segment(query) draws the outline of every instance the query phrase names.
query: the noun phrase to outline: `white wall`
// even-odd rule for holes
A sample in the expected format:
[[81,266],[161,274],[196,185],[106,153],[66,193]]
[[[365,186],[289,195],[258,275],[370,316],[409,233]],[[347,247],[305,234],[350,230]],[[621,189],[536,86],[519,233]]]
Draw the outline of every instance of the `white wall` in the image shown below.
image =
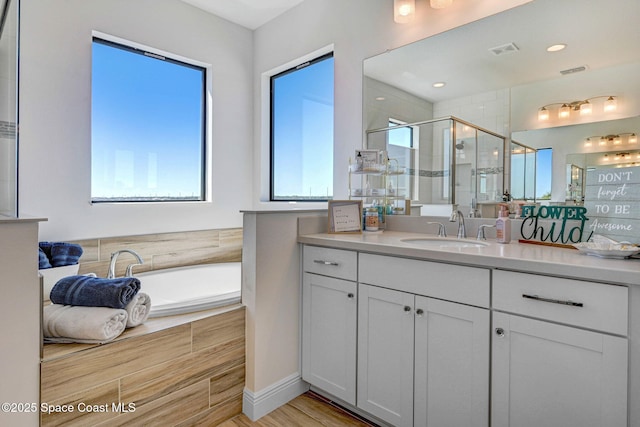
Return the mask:
[[[39,240],[72,239],[242,226],[242,218],[239,211],[251,205],[252,100],[252,66],[253,44],[251,31],[214,16],[177,0],[67,0],[63,1],[23,1],[21,6],[20,133],[20,213],[49,217],[49,221],[41,225]],[[206,203],[134,204],[90,204],[91,82],[91,43],[92,29],[212,65],[213,136],[213,201]]]
[[[306,0],[298,6],[255,31],[254,38],[254,163],[255,167],[253,200],[256,208],[271,204],[258,202],[268,191],[269,159],[268,154],[268,116],[263,116],[265,103],[268,99],[268,79],[265,74],[300,57],[333,44],[335,63],[334,184],[334,199],[347,198],[348,158],[361,146],[363,137],[362,92],[363,86],[362,63],[365,58],[399,46],[526,2],[521,0],[456,0],[452,8],[440,11],[430,9],[426,1],[417,2],[416,20],[411,24],[401,25],[393,23],[393,2],[388,0]],[[296,235],[290,230],[280,233],[265,227],[274,235],[266,238],[254,229],[245,230],[245,243],[253,239],[261,241],[257,248],[248,248],[243,261],[252,262],[252,277],[243,282],[243,293],[247,288],[248,318],[248,329],[256,325],[300,325],[297,311],[282,311],[278,307],[297,307],[299,303],[299,265],[290,258],[281,263],[279,259],[280,254],[272,251],[276,243],[286,251],[296,244]],[[268,352],[255,351],[248,343],[249,352],[253,354],[247,369],[247,394],[261,396],[283,380],[299,372],[298,357],[292,357],[291,350],[298,337],[294,329],[278,327],[268,331],[268,337],[255,340],[254,345],[264,344],[260,340],[268,339]],[[271,259],[280,267],[277,274],[270,275],[272,264],[265,263],[263,268],[256,260]],[[269,303],[252,298],[253,293],[267,296]],[[271,361],[279,361],[276,369]]]
[[362,143],[363,120],[362,107],[362,61],[366,58],[420,39],[525,3],[531,0],[456,0],[451,8],[440,10],[431,9],[426,1],[416,1],[416,16],[413,22],[408,24],[395,24],[393,20],[393,0],[306,0],[298,6],[256,30],[254,38],[254,94],[256,101],[254,113],[255,138],[253,155],[256,173],[254,177],[254,200],[261,200],[268,192],[268,122],[263,115],[266,92],[264,85],[264,74],[279,66],[330,44],[334,45],[335,70],[334,175],[334,199],[347,198],[348,159]]

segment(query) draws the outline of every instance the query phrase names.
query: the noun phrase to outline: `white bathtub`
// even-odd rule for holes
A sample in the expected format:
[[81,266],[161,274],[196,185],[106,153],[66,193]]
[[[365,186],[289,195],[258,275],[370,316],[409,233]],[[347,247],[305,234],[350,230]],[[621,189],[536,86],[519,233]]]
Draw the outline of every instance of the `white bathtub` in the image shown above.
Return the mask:
[[141,282],[141,292],[147,293],[151,299],[151,306],[150,317],[158,317],[192,312],[240,302],[241,278],[241,263],[236,261],[231,263],[219,263],[176,268],[134,274]]

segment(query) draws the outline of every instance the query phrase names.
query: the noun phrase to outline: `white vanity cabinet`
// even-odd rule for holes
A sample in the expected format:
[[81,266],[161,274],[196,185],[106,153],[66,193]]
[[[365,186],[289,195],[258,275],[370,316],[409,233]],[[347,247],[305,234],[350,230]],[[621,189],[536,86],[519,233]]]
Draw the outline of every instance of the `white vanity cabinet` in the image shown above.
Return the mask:
[[357,273],[357,256],[355,252],[309,246],[304,246],[303,263],[304,267],[302,293],[302,376],[304,380],[351,405],[356,405],[356,381],[357,285],[355,281]]
[[359,262],[358,367],[358,407],[395,426],[487,426],[489,421],[489,289],[489,271],[484,269],[368,254],[360,254]]
[[493,277],[492,392],[492,427],[523,427],[557,426],[568,427],[627,427],[628,317],[628,291],[627,287],[496,270]]

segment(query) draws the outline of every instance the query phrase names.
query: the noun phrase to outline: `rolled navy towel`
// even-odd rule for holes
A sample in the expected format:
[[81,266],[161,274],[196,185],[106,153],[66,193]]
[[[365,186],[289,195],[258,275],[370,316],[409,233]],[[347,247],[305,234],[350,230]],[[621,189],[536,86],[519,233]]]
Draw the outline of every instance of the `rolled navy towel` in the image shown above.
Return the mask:
[[125,329],[128,316],[125,310],[102,307],[83,307],[54,304],[43,307],[43,320],[42,324],[44,341],[52,343],[66,343],[70,342],[89,343],[104,343],[112,340],[121,334]]
[[77,244],[60,242],[51,243],[51,255],[50,257],[52,266],[55,267],[78,264],[80,258],[83,252],[83,250],[81,246]]
[[52,268],[52,266],[49,260],[49,259],[45,253],[42,249],[43,248],[39,248],[39,265],[38,269],[47,269]]
[[82,306],[107,307],[119,309],[124,309],[128,304],[140,290],[140,281],[136,278],[132,277],[128,277],[109,279],[80,275],[75,275],[61,278],[53,287],[50,294],[50,301],[55,304]]
[[54,243],[46,241],[41,241],[43,242],[39,242],[39,247],[44,253],[49,260],[51,260],[51,249]]

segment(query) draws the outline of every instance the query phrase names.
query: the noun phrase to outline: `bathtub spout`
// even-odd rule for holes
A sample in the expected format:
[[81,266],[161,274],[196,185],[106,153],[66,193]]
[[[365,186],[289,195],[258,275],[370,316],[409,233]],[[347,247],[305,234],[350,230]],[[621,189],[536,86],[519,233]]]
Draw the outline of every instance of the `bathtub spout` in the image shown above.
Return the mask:
[[115,271],[116,263],[118,256],[122,253],[129,253],[135,257],[138,262],[133,264],[129,264],[126,269],[125,277],[131,277],[133,272],[133,267],[138,265],[142,265],[144,262],[140,255],[134,251],[129,249],[122,249],[124,250],[119,250],[111,254],[110,264],[107,276],[108,279],[112,279],[115,278]]

